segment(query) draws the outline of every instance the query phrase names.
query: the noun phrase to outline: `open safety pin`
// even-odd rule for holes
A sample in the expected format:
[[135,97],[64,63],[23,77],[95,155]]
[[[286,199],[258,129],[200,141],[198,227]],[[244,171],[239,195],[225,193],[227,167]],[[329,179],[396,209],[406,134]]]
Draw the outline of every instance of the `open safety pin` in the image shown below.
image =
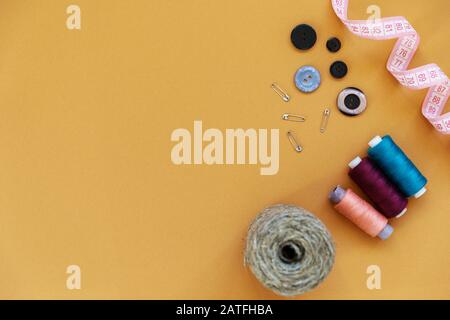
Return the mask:
[[300,146],[295,137],[293,132],[292,131],[288,131],[287,134],[287,136],[291,144],[296,152],[302,152],[303,150],[302,146]]
[[298,122],[305,122],[306,120],[307,119],[302,116],[301,116],[293,114],[286,113],[282,115],[282,119],[287,121]]

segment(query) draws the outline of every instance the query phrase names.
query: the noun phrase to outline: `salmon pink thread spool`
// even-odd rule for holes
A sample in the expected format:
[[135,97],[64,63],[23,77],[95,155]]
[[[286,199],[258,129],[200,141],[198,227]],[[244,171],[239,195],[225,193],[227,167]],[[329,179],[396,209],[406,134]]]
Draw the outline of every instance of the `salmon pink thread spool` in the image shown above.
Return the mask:
[[367,157],[362,159],[357,157],[348,164],[350,168],[349,175],[354,182],[359,186],[375,205],[375,206],[385,217],[389,219],[394,217],[398,218],[406,213],[408,201],[403,195],[375,164]]
[[329,195],[329,199],[333,203],[336,210],[351,221],[366,233],[373,237],[378,236],[380,239],[385,240],[389,238],[393,232],[394,229],[388,224],[388,220],[368,203],[362,199],[351,190],[349,189],[346,190],[339,186],[335,187]]

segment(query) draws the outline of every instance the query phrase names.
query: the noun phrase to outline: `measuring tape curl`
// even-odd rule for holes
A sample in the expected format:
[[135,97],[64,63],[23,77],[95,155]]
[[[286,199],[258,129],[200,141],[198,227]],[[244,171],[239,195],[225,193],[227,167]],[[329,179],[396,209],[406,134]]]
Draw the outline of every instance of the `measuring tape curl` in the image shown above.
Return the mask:
[[398,38],[396,43],[387,63],[387,68],[390,72],[403,86],[416,90],[430,88],[422,106],[422,113],[434,127],[438,131],[443,134],[450,134],[450,113],[441,114],[449,97],[450,88],[448,76],[435,64],[429,64],[412,69],[407,69],[420,43],[420,37],[411,25],[405,18],[401,16],[377,19],[373,23],[363,20],[348,20],[347,16],[348,6],[348,0],[332,0],[332,5],[336,14],[348,29],[353,33],[363,38],[375,40],[382,40]]

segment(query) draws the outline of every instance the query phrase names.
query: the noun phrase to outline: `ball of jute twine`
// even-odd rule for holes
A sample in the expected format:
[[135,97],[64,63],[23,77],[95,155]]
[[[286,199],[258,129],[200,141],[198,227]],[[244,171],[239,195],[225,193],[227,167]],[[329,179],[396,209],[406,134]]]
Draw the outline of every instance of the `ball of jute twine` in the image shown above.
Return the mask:
[[331,235],[321,221],[305,209],[289,205],[276,205],[264,209],[253,222],[249,228],[246,245],[244,262],[252,271],[258,280],[266,287],[272,290],[277,294],[283,296],[292,296],[299,295],[311,290],[320,284],[327,276],[333,267],[335,254],[335,248]]

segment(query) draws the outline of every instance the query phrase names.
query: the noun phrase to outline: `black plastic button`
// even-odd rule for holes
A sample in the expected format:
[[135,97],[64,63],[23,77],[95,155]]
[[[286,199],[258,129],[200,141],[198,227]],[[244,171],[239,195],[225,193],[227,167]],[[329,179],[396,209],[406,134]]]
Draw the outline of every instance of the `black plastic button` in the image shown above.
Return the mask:
[[347,66],[344,62],[340,61],[335,61],[330,67],[330,72],[333,77],[338,79],[342,78],[347,74],[348,70]]
[[344,104],[348,109],[353,110],[357,109],[361,104],[361,101],[359,97],[355,94],[348,94],[344,99]]
[[304,24],[300,24],[293,29],[291,33],[291,40],[294,46],[298,49],[302,50],[306,50],[312,48],[316,42],[317,38],[316,32],[315,31],[310,25]]
[[332,38],[331,38],[327,41],[326,46],[329,51],[334,53],[340,50],[341,46],[341,43],[339,39],[335,37],[334,37]]

